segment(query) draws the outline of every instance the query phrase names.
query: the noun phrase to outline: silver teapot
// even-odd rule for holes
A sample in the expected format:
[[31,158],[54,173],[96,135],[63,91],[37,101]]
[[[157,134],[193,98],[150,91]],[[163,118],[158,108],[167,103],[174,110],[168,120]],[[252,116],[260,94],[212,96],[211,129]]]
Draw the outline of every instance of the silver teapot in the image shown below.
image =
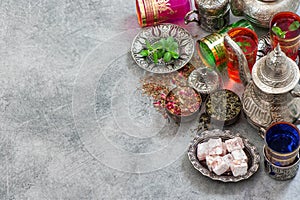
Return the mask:
[[249,123],[261,130],[259,134],[263,137],[264,130],[273,123],[279,121],[284,121],[294,123],[300,118],[300,102],[299,69],[296,63],[282,52],[279,45],[275,49],[265,56],[260,59],[254,64],[251,75],[246,58],[241,49],[227,34],[224,38],[224,40],[233,50],[237,56],[239,64],[239,70],[240,78],[245,87],[242,97],[242,105],[244,113]]
[[231,10],[233,14],[237,16],[240,16],[244,15],[248,20],[252,22],[258,26],[266,28],[269,26],[269,23],[273,15],[279,12],[286,11],[296,12],[300,4],[300,0],[231,0],[230,3]]

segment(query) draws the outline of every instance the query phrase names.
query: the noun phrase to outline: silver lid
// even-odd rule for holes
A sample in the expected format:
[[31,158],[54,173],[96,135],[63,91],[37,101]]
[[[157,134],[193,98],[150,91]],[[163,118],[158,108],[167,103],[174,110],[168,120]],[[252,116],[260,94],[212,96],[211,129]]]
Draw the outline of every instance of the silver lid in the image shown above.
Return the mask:
[[189,77],[188,80],[188,84],[200,93],[203,94],[208,94],[220,88],[221,83],[221,79],[219,74],[215,71],[209,68],[205,67],[200,67],[192,72]]
[[284,52],[282,52],[279,45],[275,49],[266,56],[259,60],[254,66],[252,72],[252,77],[254,82],[257,86],[260,89],[264,92],[270,94],[280,94],[288,92],[295,88],[298,83],[299,79],[299,70],[297,64],[292,60],[286,56]]
[[198,8],[200,12],[203,15],[213,16],[217,16],[225,13],[229,8],[229,0],[195,0],[197,10]]

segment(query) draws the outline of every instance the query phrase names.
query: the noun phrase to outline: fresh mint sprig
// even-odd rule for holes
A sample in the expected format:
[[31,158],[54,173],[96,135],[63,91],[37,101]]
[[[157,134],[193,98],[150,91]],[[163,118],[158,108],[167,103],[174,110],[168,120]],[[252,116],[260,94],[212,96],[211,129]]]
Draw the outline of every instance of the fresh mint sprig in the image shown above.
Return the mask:
[[[277,26],[273,26],[272,29],[272,30],[277,36],[281,38],[285,38],[285,36],[287,32],[288,31],[282,31],[282,29],[281,28]],[[293,24],[292,22],[288,28],[289,31],[294,31],[298,29],[299,29],[300,25],[300,22],[298,21],[294,21]]]
[[151,45],[148,40],[147,42],[146,40],[146,49],[143,49],[139,54],[144,57],[152,56],[152,58],[155,64],[157,64],[159,59],[163,59],[165,63],[166,62],[170,62],[173,57],[173,59],[177,59],[179,58],[178,49],[178,44],[174,39],[173,37],[170,37],[166,38],[162,38],[157,42]]

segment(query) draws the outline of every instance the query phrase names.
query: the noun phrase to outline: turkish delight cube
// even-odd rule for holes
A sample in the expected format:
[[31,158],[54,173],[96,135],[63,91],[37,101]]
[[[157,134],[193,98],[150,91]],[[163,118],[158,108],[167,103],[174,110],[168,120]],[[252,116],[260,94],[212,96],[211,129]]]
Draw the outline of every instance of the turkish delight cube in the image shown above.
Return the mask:
[[223,151],[222,141],[221,138],[216,139],[212,139],[212,138],[208,140],[208,149],[209,155],[221,155]]
[[246,174],[247,173],[248,165],[246,161],[235,160],[233,161],[232,161],[230,165],[230,169],[232,172],[233,176],[241,176]]
[[223,141],[222,143],[222,154],[221,155],[223,156],[227,154],[227,148],[225,143]]
[[229,153],[230,154],[227,154],[221,158],[225,161],[223,162],[226,162],[230,167],[231,162],[234,160],[233,156]]
[[241,138],[239,137],[234,137],[234,138],[226,140],[225,142],[228,152],[231,152],[235,150],[242,149],[244,148],[244,144]]
[[219,156],[215,156],[210,155],[206,156],[206,164],[209,170],[212,171],[215,165],[217,164],[218,160],[221,160],[221,157]]
[[218,159],[213,165],[213,171],[215,174],[220,175],[226,172],[230,168],[230,164],[229,166],[223,159]]
[[208,143],[206,142],[202,142],[204,143],[199,143],[197,146],[197,157],[199,160],[200,161],[205,160],[207,155],[208,155]]
[[237,149],[239,150],[235,150],[231,152],[232,155],[234,160],[243,160],[247,162],[248,159],[246,154],[245,153],[242,149]]

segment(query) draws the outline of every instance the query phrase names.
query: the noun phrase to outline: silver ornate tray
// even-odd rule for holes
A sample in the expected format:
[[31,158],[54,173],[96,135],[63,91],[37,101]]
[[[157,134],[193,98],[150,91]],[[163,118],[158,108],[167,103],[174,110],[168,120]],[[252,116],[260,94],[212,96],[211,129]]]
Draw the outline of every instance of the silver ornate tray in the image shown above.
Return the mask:
[[[174,24],[162,24],[144,29],[134,38],[131,48],[132,57],[139,66],[147,71],[155,73],[169,73],[177,70],[181,68],[189,62],[193,55],[194,51],[194,41],[191,34],[183,28]],[[147,57],[143,57],[139,55],[140,51],[146,47],[146,41],[147,39],[151,45],[158,41],[162,38],[166,38],[170,36],[173,37],[178,42],[179,48],[179,58],[166,63],[161,59],[156,65],[152,60],[152,59]]]
[[[188,156],[190,161],[194,167],[196,169],[202,174],[214,180],[225,182],[236,182],[247,179],[250,177],[258,170],[260,161],[260,156],[255,146],[249,142],[249,140],[238,134],[233,134],[228,130],[223,131],[218,129],[214,129],[216,130],[206,131],[202,132],[201,135],[197,135],[191,142],[188,149]],[[227,172],[221,175],[217,175],[213,172],[209,171],[205,162],[206,161],[199,161],[197,157],[197,144],[208,141],[211,138],[220,138],[224,141],[238,136],[242,138],[245,146],[244,150],[248,158],[248,170],[246,174],[242,176],[236,176],[238,177],[233,176],[231,172]]]

